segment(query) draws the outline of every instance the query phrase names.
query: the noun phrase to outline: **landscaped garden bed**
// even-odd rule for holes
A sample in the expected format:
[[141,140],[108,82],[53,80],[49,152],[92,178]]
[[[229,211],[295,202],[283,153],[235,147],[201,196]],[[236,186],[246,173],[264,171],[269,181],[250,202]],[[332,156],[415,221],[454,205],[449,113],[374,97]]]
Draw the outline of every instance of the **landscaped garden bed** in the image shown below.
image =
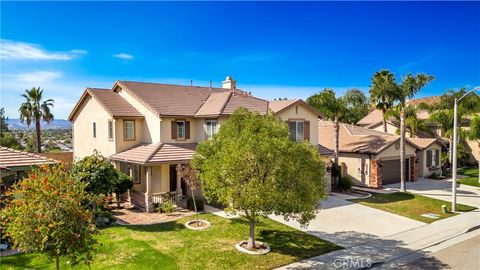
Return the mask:
[[[457,215],[456,213],[442,213],[442,205],[446,205],[450,209],[451,204],[449,202],[431,198],[424,196],[410,193],[394,192],[396,193],[386,194],[372,193],[371,197],[363,199],[352,199],[351,201],[367,206],[399,215],[426,223],[431,223],[435,221]],[[468,206],[460,204],[457,204],[458,211],[470,211],[476,209],[475,207]],[[434,214],[437,218],[434,219],[424,216],[426,214]]]
[[[240,219],[226,219],[210,214],[201,214],[201,219],[210,221],[214,225],[207,230],[195,231],[185,228],[184,223],[193,218],[187,217],[175,221],[153,225],[125,226],[112,226],[101,230],[101,234],[96,237],[98,242],[91,269],[270,269],[339,249],[340,247],[269,219],[262,219],[257,223],[256,238],[259,242],[268,243],[272,250],[265,255],[255,256],[239,252],[234,246],[248,234],[249,226],[247,221]],[[32,254],[21,254],[6,257],[2,257],[2,269],[54,269],[55,265],[42,255]],[[68,269],[67,261],[61,258],[61,268]],[[74,268],[83,269],[89,269],[82,263]]]

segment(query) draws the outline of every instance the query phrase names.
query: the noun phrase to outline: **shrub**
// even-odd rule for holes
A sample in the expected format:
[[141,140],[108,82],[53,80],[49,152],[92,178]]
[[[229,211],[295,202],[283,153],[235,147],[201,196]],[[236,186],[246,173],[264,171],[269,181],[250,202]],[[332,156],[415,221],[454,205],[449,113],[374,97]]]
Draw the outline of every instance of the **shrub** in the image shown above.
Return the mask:
[[341,166],[337,164],[333,163],[331,167],[331,176],[334,178],[339,177],[341,173]]
[[[195,199],[196,207],[197,207],[197,211],[203,211],[204,209],[204,204],[203,200],[199,199]],[[193,204],[194,199],[190,197],[187,200],[187,208],[190,210],[194,211],[194,202]]]
[[348,176],[343,176],[345,177],[341,177],[339,182],[338,186],[341,191],[347,191],[351,190],[352,185],[352,181],[350,177]]
[[158,204],[157,211],[161,213],[171,213],[175,211],[176,207],[170,200],[166,200]]

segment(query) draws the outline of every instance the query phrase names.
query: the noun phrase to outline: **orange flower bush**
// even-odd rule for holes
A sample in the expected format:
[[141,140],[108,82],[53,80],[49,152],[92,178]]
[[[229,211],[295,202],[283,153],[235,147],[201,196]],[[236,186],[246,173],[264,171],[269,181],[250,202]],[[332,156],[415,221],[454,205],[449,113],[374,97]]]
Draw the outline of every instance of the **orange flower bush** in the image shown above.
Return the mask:
[[44,166],[34,169],[30,175],[14,185],[8,194],[9,199],[5,208],[2,212],[2,223],[4,232],[12,240],[14,247],[26,252],[41,253],[56,259],[57,270],[59,267],[59,257],[67,257],[71,264],[76,264],[81,257],[87,264],[91,261],[94,241],[93,234],[97,231],[92,221],[92,213],[88,206],[92,202],[98,199],[85,191],[86,183],[74,180],[66,170],[63,164],[53,166]]

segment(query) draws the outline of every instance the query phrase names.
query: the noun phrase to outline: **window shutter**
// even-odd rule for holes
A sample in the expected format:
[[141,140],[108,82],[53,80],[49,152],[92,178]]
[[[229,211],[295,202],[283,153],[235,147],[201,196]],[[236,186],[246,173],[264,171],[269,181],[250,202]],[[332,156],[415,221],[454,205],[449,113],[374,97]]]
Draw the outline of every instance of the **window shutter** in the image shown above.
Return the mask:
[[172,139],[177,139],[177,128],[176,121],[171,121],[171,135]]
[[292,122],[287,123],[289,124],[290,135],[293,140],[297,139],[296,138],[296,122],[290,121]]
[[190,121],[185,121],[185,139],[190,139]]
[[437,161],[436,159],[436,165],[439,166],[440,166],[440,153],[439,149],[434,150],[436,151],[436,157]]
[[310,141],[310,121],[305,121],[304,124],[304,140]]
[[430,167],[432,163],[432,152],[431,150],[427,150],[427,167]]

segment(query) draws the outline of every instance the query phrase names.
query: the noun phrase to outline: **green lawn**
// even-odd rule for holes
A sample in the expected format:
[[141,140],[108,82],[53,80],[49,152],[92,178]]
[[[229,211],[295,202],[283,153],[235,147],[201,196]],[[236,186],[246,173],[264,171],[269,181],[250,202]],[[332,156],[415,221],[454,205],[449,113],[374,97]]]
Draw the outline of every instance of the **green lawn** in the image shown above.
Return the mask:
[[[185,228],[183,224],[193,217],[188,217],[177,221],[154,225],[136,226],[115,226],[104,229],[98,237],[99,244],[91,269],[257,269],[269,269],[339,249],[340,247],[284,225],[269,219],[263,219],[256,228],[257,239],[270,244],[272,251],[266,255],[248,255],[238,252],[233,245],[248,238],[248,225],[246,221],[238,219],[226,219],[209,214],[203,214],[201,218],[212,222],[212,227],[204,231],[193,231]],[[44,256],[33,254],[1,257],[1,269],[55,269],[55,263],[50,261]],[[83,263],[74,268],[88,269]],[[62,260],[62,268],[67,268],[66,261]]]
[[472,186],[480,187],[480,185],[478,175],[479,171],[478,167],[472,167],[468,168],[464,168],[457,170],[458,174],[469,176],[466,178],[462,178],[457,180],[459,183]]
[[[447,205],[450,209],[450,203],[445,201],[435,199],[415,194],[409,193],[396,192],[391,194],[383,194],[373,193],[371,197],[364,199],[353,199],[352,201],[374,208],[407,217],[412,219],[424,222],[429,223],[456,215],[457,214],[450,213],[442,214],[441,205]],[[470,211],[476,208],[460,204],[459,204],[457,206],[458,211]],[[431,219],[426,217],[422,217],[421,214],[432,213],[441,216],[437,219]]]

